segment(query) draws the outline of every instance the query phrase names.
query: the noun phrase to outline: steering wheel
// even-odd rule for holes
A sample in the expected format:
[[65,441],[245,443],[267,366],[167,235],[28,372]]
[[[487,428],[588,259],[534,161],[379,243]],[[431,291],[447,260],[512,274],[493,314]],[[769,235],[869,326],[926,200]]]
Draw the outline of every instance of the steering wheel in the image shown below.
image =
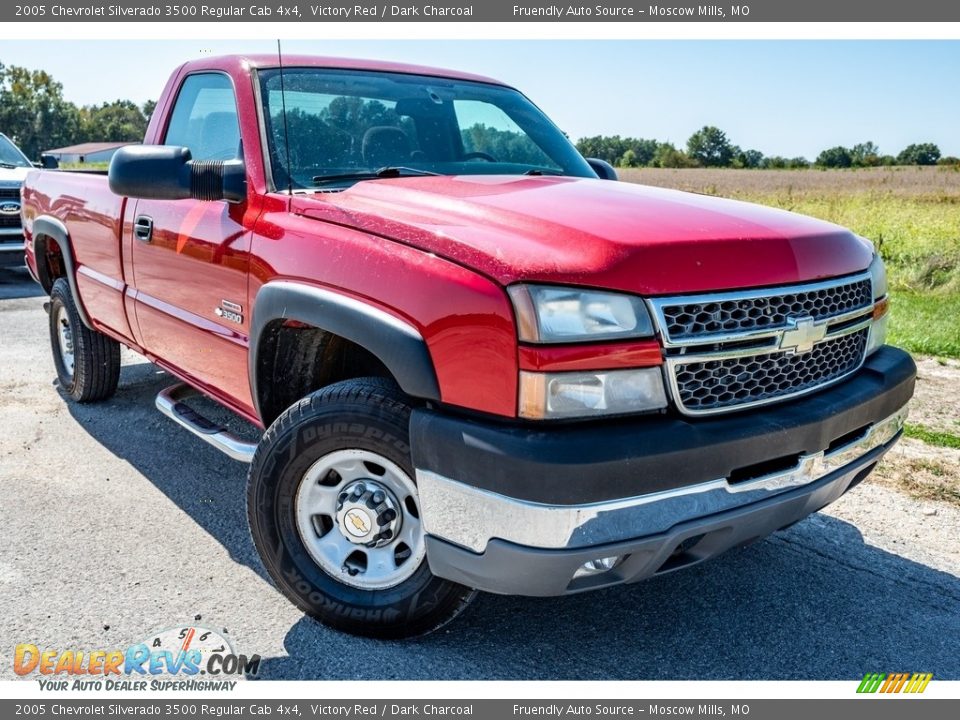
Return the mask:
[[487,153],[483,152],[470,152],[464,154],[463,157],[464,160],[480,159],[493,163],[497,162],[496,158]]

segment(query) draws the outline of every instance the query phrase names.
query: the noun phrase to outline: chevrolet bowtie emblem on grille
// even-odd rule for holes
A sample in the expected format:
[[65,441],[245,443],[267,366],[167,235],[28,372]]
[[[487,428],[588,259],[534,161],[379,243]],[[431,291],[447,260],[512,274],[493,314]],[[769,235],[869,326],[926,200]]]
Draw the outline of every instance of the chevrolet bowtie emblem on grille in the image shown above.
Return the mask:
[[783,331],[780,338],[779,349],[791,354],[802,354],[811,351],[816,343],[824,338],[828,329],[825,323],[817,324],[812,317],[792,318],[787,318],[787,329]]

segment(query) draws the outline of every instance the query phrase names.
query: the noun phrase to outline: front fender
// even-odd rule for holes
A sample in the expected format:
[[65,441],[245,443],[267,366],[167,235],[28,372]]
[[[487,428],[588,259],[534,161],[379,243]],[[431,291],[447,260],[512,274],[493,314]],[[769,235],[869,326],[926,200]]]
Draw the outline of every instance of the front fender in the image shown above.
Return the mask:
[[260,414],[257,370],[261,361],[259,354],[262,335],[269,323],[278,320],[296,320],[347,339],[375,355],[389,370],[404,392],[413,397],[437,401],[441,400],[439,386],[427,344],[417,329],[405,321],[376,307],[340,293],[308,284],[282,280],[267,282],[259,291],[254,301],[251,326],[249,374],[251,391],[256,410]]

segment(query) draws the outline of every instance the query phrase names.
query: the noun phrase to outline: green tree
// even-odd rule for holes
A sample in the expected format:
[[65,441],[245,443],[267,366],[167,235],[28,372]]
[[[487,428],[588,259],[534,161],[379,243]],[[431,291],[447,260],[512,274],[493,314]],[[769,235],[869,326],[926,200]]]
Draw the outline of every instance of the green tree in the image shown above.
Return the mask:
[[88,106],[81,109],[81,132],[85,140],[97,142],[138,142],[143,140],[147,125],[147,119],[140,108],[133,102],[126,100],[117,100],[97,106]]
[[761,167],[764,161],[764,157],[763,153],[757,150],[748,150],[744,151],[737,147],[734,153],[733,163],[734,167],[753,169]]
[[692,163],[688,157],[680,150],[670,143],[660,143],[651,164],[651,166],[665,168],[679,168],[690,167]]
[[930,143],[921,143],[919,144],[911,144],[900,153],[897,157],[897,162],[902,165],[935,165],[941,156],[941,152],[937,145]]
[[857,144],[851,148],[850,153],[853,165],[860,167],[868,167],[875,166],[880,164],[880,158],[879,147],[871,141]]
[[842,146],[838,146],[822,151],[819,155],[814,163],[820,167],[831,168],[848,168],[852,166],[853,160],[850,150]]
[[80,113],[76,106],[63,99],[62,86],[47,73],[16,66],[0,66],[0,128],[32,159],[37,159],[43,150],[69,145],[79,141],[82,137]]
[[640,164],[638,160],[636,152],[632,149],[628,149],[621,157],[617,164],[618,166],[631,168],[634,167],[638,167]]
[[712,167],[724,167],[730,165],[733,155],[733,146],[728,140],[724,132],[713,126],[704,126],[690,137],[687,144],[687,157],[705,166]]
[[141,109],[142,113],[148,122],[149,122],[156,108],[157,102],[153,100],[147,100],[143,105]]
[[576,146],[579,152],[585,157],[590,157],[602,159],[613,165],[622,165],[623,159],[627,153],[631,151],[630,162],[635,163],[629,167],[638,167],[650,164],[659,144],[656,140],[616,136],[595,136],[583,138],[577,141]]

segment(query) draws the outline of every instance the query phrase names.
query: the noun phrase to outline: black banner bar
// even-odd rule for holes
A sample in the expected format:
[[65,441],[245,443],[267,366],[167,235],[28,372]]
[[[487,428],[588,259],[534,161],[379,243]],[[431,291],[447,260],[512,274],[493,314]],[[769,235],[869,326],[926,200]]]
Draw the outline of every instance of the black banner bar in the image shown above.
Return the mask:
[[78,1],[48,2],[44,1],[0,5],[0,22],[224,22],[539,22],[953,22],[960,21],[960,3],[937,0],[808,0],[787,3],[782,0],[748,0],[744,3],[728,2],[689,3],[622,0],[593,0],[568,4],[554,0],[535,3],[521,0],[438,0],[434,3],[414,2],[327,2],[319,0],[270,0],[255,2],[236,0],[179,1],[171,4],[141,0]]

